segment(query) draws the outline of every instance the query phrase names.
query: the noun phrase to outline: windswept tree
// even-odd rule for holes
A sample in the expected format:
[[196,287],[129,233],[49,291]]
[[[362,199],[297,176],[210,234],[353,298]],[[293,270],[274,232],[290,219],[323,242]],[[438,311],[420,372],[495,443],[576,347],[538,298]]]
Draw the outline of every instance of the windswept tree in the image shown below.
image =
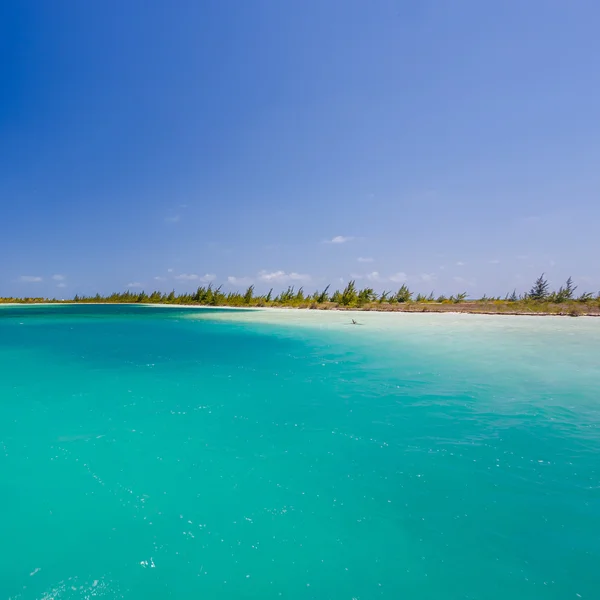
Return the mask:
[[315,292],[315,298],[316,302],[321,304],[324,303],[328,302],[329,298],[328,291],[330,287],[328,284],[322,292]]
[[336,290],[333,294],[331,298],[331,301],[337,304],[341,304],[342,302],[342,292],[341,292],[338,290]]
[[453,303],[458,304],[464,302],[467,296],[467,292],[463,292],[457,294],[450,297],[450,299]]
[[375,301],[377,299],[377,295],[373,288],[363,288],[358,294],[357,302],[359,306]]
[[279,295],[275,300],[275,302],[282,304],[290,303],[293,299],[295,295],[294,290],[294,286],[289,286],[287,290],[279,294]]
[[395,300],[400,303],[410,302],[412,298],[413,293],[411,292],[406,284],[403,284],[399,289],[395,296]]
[[535,282],[533,286],[528,294],[528,299],[539,301],[547,299],[549,295],[549,286],[548,282],[544,277],[544,272]]
[[351,280],[346,287],[342,293],[341,302],[344,306],[348,306],[355,305],[358,299],[358,294],[357,289],[355,284],[355,280]]
[[213,306],[219,306],[224,304],[225,296],[222,290],[222,286],[218,286],[214,291],[209,284],[209,288],[211,291],[211,296],[209,304]]
[[552,300],[558,303],[568,301],[573,299],[574,293],[577,288],[578,287],[573,285],[573,282],[570,276],[566,282],[565,286],[561,286],[557,292],[553,296]]

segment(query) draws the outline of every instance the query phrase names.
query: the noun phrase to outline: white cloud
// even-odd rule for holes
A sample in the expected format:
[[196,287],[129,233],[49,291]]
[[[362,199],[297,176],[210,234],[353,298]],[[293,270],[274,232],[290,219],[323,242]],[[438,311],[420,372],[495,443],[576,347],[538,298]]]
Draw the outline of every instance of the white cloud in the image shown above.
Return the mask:
[[63,282],[57,284],[57,287],[62,288],[68,287],[67,286],[67,284]]
[[43,281],[43,278],[39,276],[22,275],[19,277],[19,281],[28,283],[32,283],[39,282]]
[[406,273],[402,272],[399,272],[394,274],[389,277],[389,281],[396,283],[403,283],[407,281],[407,277]]
[[165,277],[157,276],[156,277],[155,275],[154,280],[159,281],[165,281],[166,279]]
[[500,264],[500,260],[496,259],[494,259],[489,261],[489,264]]
[[465,266],[465,263],[462,261],[458,261],[457,263],[456,261],[456,266]]
[[165,218],[165,222],[170,223],[178,223],[180,220],[180,215],[176,215],[168,217]]
[[258,280],[269,283],[287,283],[291,282],[306,283],[310,282],[311,278],[310,275],[293,272],[287,273],[281,270],[273,272],[268,272],[264,269],[258,273]]
[[56,274],[52,276],[52,279],[56,281],[62,281],[66,280],[66,276],[61,274]]
[[436,275],[433,273],[421,273],[419,277],[421,281],[426,283],[430,283],[436,280]]
[[338,235],[340,236],[336,236],[331,239],[326,241],[325,243],[336,244],[342,244],[353,240],[355,238],[351,236],[344,236]]
[[131,282],[127,284],[128,289],[129,288],[141,288],[143,287],[142,283],[138,282]]
[[374,259],[369,257],[358,257],[358,262],[363,263],[370,263],[374,261]]
[[456,276],[452,279],[457,283],[473,287],[477,286],[476,285],[476,283],[472,280],[470,280],[460,276]]
[[299,284],[309,283],[311,280],[311,275],[294,272],[286,272],[282,270],[274,271],[270,272],[266,270],[262,270],[257,274],[256,278],[245,276],[241,277],[231,276],[227,277],[227,282],[232,285],[244,286],[252,284],[255,281],[278,285],[294,283]]
[[195,274],[191,274],[184,273],[177,275],[175,277],[176,280],[185,281],[195,281],[200,279],[199,275]]
[[200,276],[197,274],[193,274],[181,273],[183,274],[176,275],[174,279],[181,281],[198,281],[202,282],[207,283],[211,282],[216,279],[216,274],[207,274]]
[[175,270],[173,268],[169,268],[168,267],[167,272],[171,273]]
[[229,284],[234,285],[244,286],[249,285],[253,283],[252,279],[248,277],[242,277],[228,276],[227,281]]
[[389,276],[382,276],[378,271],[374,271],[364,275],[352,273],[350,275],[351,279],[356,280],[367,279],[368,281],[382,283],[384,282],[401,283],[405,282],[408,279],[406,273],[402,272],[398,272],[393,274]]

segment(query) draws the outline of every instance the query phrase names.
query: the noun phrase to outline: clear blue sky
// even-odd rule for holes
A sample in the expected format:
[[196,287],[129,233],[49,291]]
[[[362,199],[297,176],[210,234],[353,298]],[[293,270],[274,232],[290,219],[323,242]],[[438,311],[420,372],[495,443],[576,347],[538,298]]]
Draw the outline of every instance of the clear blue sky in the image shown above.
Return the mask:
[[303,283],[308,290],[354,277],[377,288],[397,288],[404,279],[415,290],[503,294],[515,288],[523,292],[542,270],[557,286],[571,274],[582,290],[600,290],[600,34],[600,4],[595,0],[507,0],[499,3],[476,0],[338,0],[223,0],[50,2],[12,0],[0,4],[0,294],[67,296],[125,289],[193,289],[204,279],[239,288],[254,280],[259,290]]

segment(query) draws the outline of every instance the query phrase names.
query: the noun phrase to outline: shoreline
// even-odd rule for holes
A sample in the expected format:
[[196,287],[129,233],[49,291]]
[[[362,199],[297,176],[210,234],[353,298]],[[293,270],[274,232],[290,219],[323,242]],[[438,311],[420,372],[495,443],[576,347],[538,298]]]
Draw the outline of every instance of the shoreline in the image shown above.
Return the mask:
[[58,302],[22,302],[0,303],[0,307],[41,306],[78,305],[122,305],[169,308],[210,309],[256,311],[310,311],[363,313],[367,312],[385,314],[400,313],[425,314],[429,313],[438,314],[460,314],[493,316],[586,317],[600,317],[600,306],[556,305],[556,311],[540,310],[502,310],[507,305],[499,305],[497,310],[493,310],[487,305],[467,302],[455,305],[427,303],[411,303],[382,306],[374,305],[367,305],[363,307],[351,307],[326,305],[318,306],[305,305],[301,306],[219,306],[195,304],[158,303],[85,302],[60,301]]

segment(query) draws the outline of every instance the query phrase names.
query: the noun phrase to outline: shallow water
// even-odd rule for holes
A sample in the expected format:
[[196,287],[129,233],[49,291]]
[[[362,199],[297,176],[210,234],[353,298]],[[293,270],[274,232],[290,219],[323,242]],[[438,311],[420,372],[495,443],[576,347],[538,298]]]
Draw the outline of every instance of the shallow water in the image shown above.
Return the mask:
[[521,599],[598,598],[600,584],[600,319],[360,313],[352,327],[349,314],[311,311],[221,311],[131,306],[29,306],[0,309],[0,599],[131,598],[318,598]]

